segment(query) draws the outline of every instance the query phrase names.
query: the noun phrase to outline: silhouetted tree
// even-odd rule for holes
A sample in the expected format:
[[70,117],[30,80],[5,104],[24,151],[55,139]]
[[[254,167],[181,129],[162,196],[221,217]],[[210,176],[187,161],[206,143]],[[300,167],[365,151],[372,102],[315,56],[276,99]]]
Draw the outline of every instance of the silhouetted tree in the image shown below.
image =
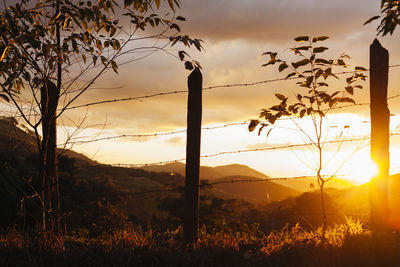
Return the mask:
[[[350,57],[344,54],[336,59],[326,59],[321,56],[328,48],[318,44],[330,37],[324,36],[311,38],[308,36],[303,36],[293,39],[299,44],[290,49],[296,57],[300,60],[290,63],[279,58],[277,53],[273,52],[266,52],[262,54],[270,57],[269,60],[264,66],[279,64],[278,68],[279,72],[290,70],[285,79],[296,78],[300,80],[295,84],[307,91],[298,93],[295,98],[290,100],[284,95],[279,93],[275,94],[280,103],[271,107],[264,109],[260,112],[260,117],[266,120],[261,122],[259,119],[251,120],[248,127],[251,132],[259,125],[259,135],[264,127],[270,127],[271,130],[276,121],[282,117],[288,117],[300,131],[310,142],[316,150],[316,165],[314,169],[320,190],[320,197],[323,220],[323,233],[325,232],[327,221],[327,216],[324,193],[324,184],[335,176],[323,176],[323,170],[326,165],[326,161],[323,156],[324,140],[326,140],[326,135],[325,131],[327,124],[327,120],[326,115],[334,108],[344,103],[356,103],[351,97],[356,89],[363,88],[357,81],[365,80],[366,76],[362,73],[367,69],[360,67],[355,67],[354,72],[346,80],[346,84],[343,90],[328,92],[329,85],[326,81],[330,78],[340,79],[333,71],[335,67],[344,68],[348,66],[345,61]],[[296,120],[303,117],[310,117],[313,126],[312,130],[308,131],[301,125]]]
[[[147,0],[141,1],[125,0],[122,7],[120,1],[110,0],[89,1],[51,0],[38,1],[20,0],[9,6],[4,6],[0,13],[0,86],[2,91],[0,97],[13,103],[23,119],[35,132],[40,156],[40,174],[41,186],[37,190],[36,196],[42,207],[42,230],[47,229],[48,218],[53,218],[52,222],[59,230],[60,206],[56,149],[57,118],[100,77],[109,69],[118,72],[117,58],[142,50],[149,55],[155,51],[163,50],[168,43],[172,45],[179,42],[187,46],[194,45],[197,49],[201,49],[200,40],[190,38],[186,35],[179,35],[180,28],[176,21],[184,21],[183,17],[175,16],[175,10],[179,5],[179,0],[164,0],[171,12],[165,17],[152,13],[155,10],[160,10],[161,0]],[[138,39],[164,39],[166,43],[149,47],[133,47],[127,45]],[[160,29],[158,33],[145,36],[139,33],[147,30],[148,27]],[[127,25],[122,24],[117,18],[117,14],[130,21]],[[183,60],[186,53],[179,50],[179,58]],[[23,98],[17,93],[26,88]],[[64,105],[59,107],[60,98],[64,97]],[[68,79],[64,79],[64,73],[68,73]],[[86,82],[81,82],[84,77]]]

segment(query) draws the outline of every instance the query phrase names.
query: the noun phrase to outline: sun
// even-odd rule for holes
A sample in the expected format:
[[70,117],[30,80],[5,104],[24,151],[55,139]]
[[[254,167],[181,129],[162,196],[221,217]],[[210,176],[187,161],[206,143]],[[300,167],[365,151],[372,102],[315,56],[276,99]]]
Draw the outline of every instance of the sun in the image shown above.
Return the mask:
[[349,162],[348,167],[346,173],[353,182],[359,184],[368,183],[371,179],[372,178],[377,175],[378,171],[378,167],[377,167],[376,163],[374,163],[369,156],[360,156],[356,158],[355,158]]

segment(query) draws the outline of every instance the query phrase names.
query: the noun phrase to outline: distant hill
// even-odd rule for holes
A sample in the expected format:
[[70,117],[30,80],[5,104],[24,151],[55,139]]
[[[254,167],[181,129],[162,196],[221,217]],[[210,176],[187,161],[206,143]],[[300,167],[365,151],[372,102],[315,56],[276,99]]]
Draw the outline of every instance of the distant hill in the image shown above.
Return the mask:
[[[115,167],[97,163],[84,155],[71,150],[58,150],[65,157],[60,157],[59,164],[59,171],[61,194],[65,203],[63,205],[65,212],[70,214],[68,219],[71,224],[73,220],[78,223],[84,216],[89,217],[94,214],[98,214],[99,208],[113,205],[130,217],[138,221],[145,221],[154,216],[160,216],[164,215],[157,209],[159,197],[176,196],[177,192],[166,193],[162,195],[158,194],[145,194],[138,197],[132,194],[139,192],[171,188],[182,187],[184,182],[183,176],[177,175],[171,175],[167,173],[155,173],[139,169]],[[36,181],[38,173],[38,154],[36,138],[33,132],[20,125],[12,119],[0,117],[0,163],[2,167],[0,178],[0,183],[8,185],[0,187],[0,200],[4,203],[8,203],[8,199],[17,198],[8,204],[0,206],[0,217],[5,217],[9,214],[18,214],[20,207],[20,200],[23,193],[31,195],[31,187],[26,181]],[[15,209],[12,211],[7,207]]]
[[[17,125],[17,122],[10,118],[0,117],[0,155],[7,151],[11,151],[12,149],[12,154],[18,158],[22,158],[27,156],[31,154],[38,153],[36,137],[34,133],[25,127],[21,125]],[[95,161],[80,153],[67,149],[64,150],[60,149],[59,152],[61,155],[65,155],[71,158],[75,158],[81,163],[79,164],[90,165],[100,164]]]
[[[314,177],[307,177],[305,178],[297,179],[277,180],[273,182],[290,188],[304,192],[310,191],[311,189],[310,185],[313,184],[315,189],[319,188],[318,187],[318,182],[316,178]],[[330,182],[325,183],[325,188],[333,188],[342,190],[343,189],[347,189],[353,187],[354,185],[350,182],[346,180],[338,178],[334,178],[329,181]]]
[[[245,165],[235,164],[229,164],[231,165],[219,166],[215,167],[203,166],[200,167],[200,180],[214,180],[229,176],[239,175],[244,176],[248,176],[265,179],[270,177],[249,167]],[[185,177],[185,164],[181,163],[169,163],[171,164],[145,166],[141,168],[148,171],[159,172],[166,172],[177,173]]]
[[[339,197],[340,202],[343,207],[346,214],[355,214],[359,216],[361,214],[365,214],[364,216],[369,216],[370,209],[369,202],[369,182],[361,185],[352,187],[344,190],[336,190],[335,192],[331,191],[330,192]],[[397,223],[395,224],[400,225],[400,174],[394,174],[389,177],[389,205],[390,215],[391,221]]]
[[[171,164],[155,165],[146,166],[140,167],[143,169],[147,171],[156,172],[163,172],[176,173],[185,176],[185,164],[181,163],[169,163]],[[212,180],[220,178],[224,176],[224,175],[220,173],[212,167],[205,166],[201,166],[200,169],[200,179],[207,179]]]
[[[300,195],[301,193],[300,191],[283,186],[269,181],[263,182],[235,182],[218,184],[214,186],[216,188],[222,191],[232,194],[238,198],[242,198],[247,199],[252,201],[261,202],[280,201],[289,197]],[[213,182],[235,181],[244,180],[259,180],[261,181],[264,180],[256,177],[235,175],[237,176],[230,176],[215,180]]]
[[[224,178],[230,176],[240,176],[253,177],[263,179],[272,179],[270,177],[245,165],[235,164],[229,164],[231,165],[218,166],[214,167],[204,166],[200,166],[200,180],[208,180],[212,181]],[[319,186],[315,177],[307,177],[305,178],[289,180],[279,180],[273,181],[274,183],[302,192],[310,191],[310,184],[312,183],[316,189]],[[171,164],[143,166],[142,169],[154,172],[165,172],[176,173],[185,176],[185,164],[181,163],[169,163]],[[326,188],[345,189],[351,188],[354,185],[349,181],[338,178],[334,178],[324,185]]]
[[[61,151],[65,157],[61,157],[59,163],[60,179],[63,198],[65,202],[62,207],[70,214],[68,219],[71,225],[74,220],[78,225],[84,213],[87,218],[98,211],[98,205],[105,207],[105,202],[113,205],[134,221],[145,222],[152,218],[161,219],[169,215],[158,209],[159,201],[167,197],[177,198],[181,196],[185,178],[179,174],[184,168],[184,164],[175,164],[174,171],[170,171],[171,166],[163,166],[163,168],[154,168],[155,171],[131,168],[114,167],[94,161],[82,154],[67,149]],[[0,177],[0,183],[8,184],[8,178],[18,184],[19,188],[0,188],[0,194],[5,198],[2,203],[7,203],[9,191],[16,196],[16,200],[10,200],[14,206],[14,215],[19,211],[21,188],[29,193],[30,187],[25,181],[32,178],[36,179],[38,170],[38,162],[36,138],[33,132],[16,123],[13,119],[0,117],[0,163],[7,167],[3,168],[4,175]],[[213,198],[228,199],[249,199],[246,195],[235,195],[228,191],[221,190],[217,188],[202,188],[201,195]],[[222,167],[222,174],[210,167],[201,167],[204,177],[218,178],[229,172],[226,168]],[[246,166],[232,165],[233,168],[239,168],[243,173],[245,169],[250,173],[256,173]],[[0,207],[0,217],[10,212],[4,204],[4,214]],[[164,189],[176,189],[177,191],[163,192]],[[148,191],[162,191],[160,192],[141,194]]]
[[[161,221],[169,216],[167,212],[158,208],[160,201],[169,198],[178,198],[183,194],[180,190],[160,193],[134,194],[149,191],[157,191],[175,188],[184,188],[184,173],[185,165],[181,163],[151,166],[141,169],[114,167],[96,162],[81,154],[70,150],[66,150],[64,155],[74,159],[72,164],[63,165],[60,160],[61,195],[63,196],[65,212],[69,214],[68,220],[71,225],[74,220],[78,223],[84,216],[95,216],[99,211],[100,207],[105,207],[110,204],[126,215],[134,222],[148,222],[151,218],[156,218]],[[21,189],[27,191],[31,196],[30,188],[25,182],[36,177],[37,167],[33,154],[37,153],[35,137],[33,133],[21,126],[16,127],[14,120],[0,117],[0,162],[3,166],[0,177],[0,181],[4,186],[0,187],[0,199],[4,205],[0,206],[0,218],[9,216],[11,207],[15,209],[15,217],[20,213]],[[219,184],[211,188],[202,188],[201,195],[210,198],[246,200],[256,203],[272,201],[277,202],[287,199],[287,203],[295,203],[302,193],[310,190],[310,183],[313,183],[316,190],[318,186],[315,178],[310,177],[305,179],[268,181],[264,182],[229,183]],[[369,209],[369,184],[354,186],[349,182],[336,178],[327,183],[327,192],[335,198],[342,206],[344,214],[368,217]],[[270,177],[245,165],[233,164],[224,166],[212,167],[202,166],[200,170],[200,176],[202,180],[208,179],[212,182],[263,179]],[[390,197],[389,201],[392,219],[400,222],[400,174],[390,176]],[[7,196],[12,192],[12,198]],[[216,209],[212,205],[211,210]],[[92,217],[92,221],[98,218]]]
[[270,177],[245,165],[237,164],[232,164],[228,165],[213,167],[213,171],[214,170],[223,175],[223,177],[230,176],[247,176],[259,178],[263,179],[267,179],[270,178]]

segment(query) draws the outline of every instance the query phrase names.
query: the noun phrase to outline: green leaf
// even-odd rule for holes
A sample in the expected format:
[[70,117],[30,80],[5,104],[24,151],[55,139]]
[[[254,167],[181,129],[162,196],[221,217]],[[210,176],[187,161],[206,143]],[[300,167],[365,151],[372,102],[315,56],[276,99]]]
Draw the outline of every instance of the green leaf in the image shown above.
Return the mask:
[[276,122],[277,118],[277,116],[271,115],[268,117],[268,121],[272,124],[274,124]]
[[160,7],[160,0],[155,0],[155,3],[158,10]]
[[179,50],[178,55],[181,61],[183,61],[185,57],[185,55],[189,57],[191,57],[184,51],[180,51]]
[[273,52],[275,53],[271,52],[267,52],[262,54],[263,55],[270,55],[270,59],[268,63],[267,61],[267,63],[262,65],[262,66],[273,65],[277,62],[276,55],[277,57],[277,53]]
[[279,67],[278,69],[280,73],[281,72],[285,69],[289,67],[288,66],[284,61]]
[[186,21],[187,20],[183,17],[181,16],[177,16],[179,17],[176,17],[176,20],[182,21]]
[[315,58],[315,63],[322,64],[329,64],[331,63],[327,60],[319,58],[317,58],[316,60]]
[[110,30],[110,37],[113,37],[115,35],[116,31],[116,27],[111,27]]
[[314,37],[312,40],[313,43],[320,41],[323,41],[329,39],[329,37],[327,36],[320,36],[318,37]]
[[0,98],[2,98],[6,101],[9,102],[9,100],[8,96],[7,96],[4,94],[0,94]]
[[312,47],[310,46],[299,46],[301,47],[297,47],[294,49],[301,51],[302,50],[306,51],[310,49]]
[[176,31],[180,32],[181,30],[179,26],[180,25],[178,25],[174,23],[172,25],[171,23],[170,29],[176,29]]
[[366,21],[363,25],[369,24],[371,22],[381,17],[378,15],[373,17],[372,17]]
[[300,118],[303,118],[306,112],[305,108],[304,110],[303,108],[300,112]]
[[280,111],[281,110],[281,106],[279,105],[275,105],[271,107],[270,106],[270,110],[276,111]]
[[258,131],[258,135],[259,137],[263,129],[266,125],[267,124],[262,124]]
[[328,84],[323,82],[319,82],[318,85],[319,86],[324,86],[328,87],[329,85]]
[[283,101],[287,99],[284,95],[277,93],[275,95],[278,99]]
[[104,66],[106,66],[108,61],[107,60],[104,56],[100,56],[101,61]]
[[340,97],[339,102],[346,102],[356,104],[354,100],[353,99],[348,97],[343,97],[345,98],[341,98]]
[[290,73],[284,78],[287,79],[288,79],[296,75],[296,73],[294,72]]
[[118,67],[115,61],[112,60],[111,63],[113,70],[115,73],[118,73]]
[[302,42],[309,41],[309,36],[299,36],[301,37],[296,37],[294,40],[297,42]]
[[258,121],[260,120],[251,120],[249,125],[248,128],[248,129],[250,132],[254,131],[254,130],[260,122]]
[[295,47],[290,49],[290,50],[295,52],[295,54],[296,56],[299,52],[300,54],[300,51],[304,50],[305,51],[309,50],[311,47],[312,46],[301,46],[299,47]]
[[339,94],[340,92],[341,91],[337,91],[335,92],[331,95],[331,99],[332,98]]
[[356,66],[355,69],[357,71],[369,71],[365,68],[360,66]]
[[321,53],[325,51],[325,50],[329,50],[328,49],[327,47],[316,47],[314,48],[313,49],[313,53]]
[[347,66],[345,62],[341,59],[338,59],[337,62],[338,65],[346,67]]
[[345,87],[345,89],[349,94],[353,95],[354,94],[354,90],[352,86],[349,86]]
[[306,65],[310,63],[310,60],[308,59],[304,59],[297,62],[293,63],[292,62],[292,66],[296,69],[301,66],[302,66]]
[[98,58],[98,56],[94,55],[92,57],[94,66],[95,66]]

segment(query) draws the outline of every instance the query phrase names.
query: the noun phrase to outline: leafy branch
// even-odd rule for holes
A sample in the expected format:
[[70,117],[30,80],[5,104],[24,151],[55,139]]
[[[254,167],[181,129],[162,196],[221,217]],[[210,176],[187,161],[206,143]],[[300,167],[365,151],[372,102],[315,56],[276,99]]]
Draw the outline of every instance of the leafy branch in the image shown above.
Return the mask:
[[392,35],[397,26],[400,24],[400,1],[396,0],[381,0],[381,5],[380,7],[381,11],[381,15],[377,15],[372,17],[365,22],[364,25],[368,24],[372,22],[381,18],[380,24],[378,25],[377,29],[378,35],[381,34],[384,36],[388,34]]
[[[285,79],[300,79],[296,84],[303,90],[295,95],[293,100],[281,93],[276,93],[275,96],[279,100],[278,104],[262,110],[259,115],[259,119],[250,120],[248,127],[250,132],[259,127],[258,132],[259,136],[265,127],[269,127],[268,136],[275,122],[282,117],[289,117],[300,131],[308,138],[313,146],[317,149],[316,168],[315,168],[317,180],[320,188],[323,219],[323,236],[325,232],[327,224],[327,219],[324,196],[324,184],[333,178],[333,176],[327,178],[321,173],[326,165],[323,155],[323,148],[326,139],[324,130],[327,123],[326,116],[328,112],[344,103],[349,103],[356,104],[352,97],[354,93],[355,89],[362,89],[361,81],[366,81],[365,68],[356,66],[350,76],[345,79],[346,84],[343,89],[330,92],[328,82],[332,79],[340,79],[333,71],[334,68],[348,68],[346,61],[351,58],[345,54],[333,59],[327,59],[322,55],[329,48],[320,44],[320,43],[330,38],[326,36],[320,36],[312,38],[308,36],[301,36],[294,39],[297,44],[289,50],[294,54],[297,60],[293,62],[289,62],[280,58],[276,52],[266,52],[261,55],[269,57],[267,62],[261,66],[278,65],[278,72],[288,72]],[[311,118],[313,125],[313,130],[308,131],[301,126],[296,119],[307,117]]]
[[269,61],[261,66],[266,66],[279,64],[278,68],[279,72],[290,71],[284,79],[295,78],[302,80],[295,83],[306,90],[306,93],[297,93],[294,101],[290,103],[288,97],[280,93],[275,94],[276,98],[280,101],[277,105],[261,110],[259,117],[265,119],[268,123],[262,122],[258,119],[251,120],[249,126],[250,131],[255,130],[257,126],[260,126],[258,133],[260,134],[264,127],[271,126],[280,118],[284,116],[302,118],[307,115],[312,117],[319,116],[325,117],[328,112],[333,108],[342,103],[356,103],[352,97],[355,89],[361,89],[364,87],[358,82],[365,81],[367,76],[363,73],[368,69],[358,66],[356,66],[352,75],[346,78],[346,86],[341,90],[330,92],[327,91],[329,85],[327,80],[331,78],[340,79],[333,71],[334,67],[345,68],[349,67],[345,60],[350,58],[346,53],[335,59],[325,59],[322,55],[328,48],[324,46],[320,46],[319,43],[328,39],[330,37],[324,36],[311,38],[307,36],[302,36],[293,39],[300,44],[290,49],[298,59],[296,62],[288,62],[279,58],[277,52],[266,52],[261,55],[265,56],[269,56]]

